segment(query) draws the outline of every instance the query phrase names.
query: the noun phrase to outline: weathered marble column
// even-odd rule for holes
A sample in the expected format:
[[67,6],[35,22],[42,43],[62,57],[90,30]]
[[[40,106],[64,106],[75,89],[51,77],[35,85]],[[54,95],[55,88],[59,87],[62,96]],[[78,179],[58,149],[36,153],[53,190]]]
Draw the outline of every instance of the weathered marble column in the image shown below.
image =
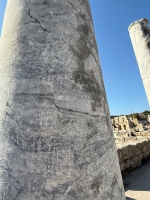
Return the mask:
[[144,18],[140,20],[138,20],[136,21],[131,24],[128,29],[129,31],[130,36],[132,44],[137,61],[139,69],[143,83],[147,97],[149,103],[150,105],[150,29],[148,26],[148,20]]
[[2,37],[0,43],[0,130],[0,199],[7,200],[107,200],[111,199],[116,200],[125,200],[124,193],[118,160],[113,135],[102,75],[99,65],[99,61],[88,0],[8,0],[3,27]]

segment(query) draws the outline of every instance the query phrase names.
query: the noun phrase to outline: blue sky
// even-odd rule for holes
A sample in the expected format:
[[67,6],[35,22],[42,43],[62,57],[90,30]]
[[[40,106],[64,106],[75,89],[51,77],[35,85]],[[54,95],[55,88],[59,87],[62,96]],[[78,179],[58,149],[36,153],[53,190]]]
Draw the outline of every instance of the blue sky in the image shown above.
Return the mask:
[[[150,0],[90,0],[91,7],[95,30],[96,38],[98,46],[100,56],[100,60],[107,96],[110,111],[111,115],[129,114],[136,112],[141,112],[145,110],[150,110],[139,71],[134,53],[132,47],[128,32],[128,27],[133,21],[138,20],[142,18],[146,18],[150,20]],[[6,4],[7,0],[0,0],[0,31],[2,24],[4,11]]]

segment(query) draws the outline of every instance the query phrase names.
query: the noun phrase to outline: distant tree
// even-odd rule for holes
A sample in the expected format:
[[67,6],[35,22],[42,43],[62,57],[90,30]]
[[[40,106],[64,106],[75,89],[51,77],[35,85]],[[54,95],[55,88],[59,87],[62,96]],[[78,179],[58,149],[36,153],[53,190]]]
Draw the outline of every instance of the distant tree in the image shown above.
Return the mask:
[[114,117],[118,117],[118,115],[111,115],[111,119],[116,118]]
[[150,111],[146,110],[143,112],[143,114],[148,115],[150,114]]
[[139,113],[133,113],[132,116],[133,118],[138,119],[140,118]]

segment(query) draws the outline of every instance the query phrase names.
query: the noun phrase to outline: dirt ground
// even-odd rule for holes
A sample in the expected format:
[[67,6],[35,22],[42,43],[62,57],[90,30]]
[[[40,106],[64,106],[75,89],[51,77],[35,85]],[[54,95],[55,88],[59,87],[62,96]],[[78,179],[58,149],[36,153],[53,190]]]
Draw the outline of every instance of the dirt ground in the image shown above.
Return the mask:
[[137,168],[133,171],[128,173],[128,174],[124,176],[123,180],[125,189],[126,200],[150,200],[150,161],[147,161],[141,166]]

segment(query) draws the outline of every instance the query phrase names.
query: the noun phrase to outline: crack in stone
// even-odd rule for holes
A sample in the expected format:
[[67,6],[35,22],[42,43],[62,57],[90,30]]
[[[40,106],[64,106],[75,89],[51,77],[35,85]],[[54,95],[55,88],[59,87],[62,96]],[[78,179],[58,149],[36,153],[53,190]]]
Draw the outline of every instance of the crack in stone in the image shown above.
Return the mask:
[[[46,94],[36,93],[38,94],[32,93],[17,93],[14,95],[18,96],[17,95],[21,96],[19,95],[24,96],[42,96],[48,98],[50,100],[52,100],[56,108],[60,113],[61,111],[61,110],[72,113],[76,113],[85,115],[93,117],[96,117],[107,118],[107,117],[99,115],[93,115],[87,112],[83,112],[75,110],[68,108],[69,109],[61,107],[56,104],[55,101],[56,100],[58,99],[54,99],[54,94],[52,93]],[[8,114],[7,112],[6,114]]]
[[49,97],[53,97],[53,93],[41,94],[43,93],[15,93],[16,96],[43,96],[50,99],[50,100],[54,100],[55,99]]
[[74,9],[75,9],[74,5],[70,2],[67,0],[67,3]]
[[68,188],[63,196],[63,200],[65,200],[66,199],[68,194],[72,188],[74,184],[74,181]]
[[56,16],[67,15],[71,15],[67,13],[62,13],[56,14],[58,13],[53,13],[51,14]]
[[34,19],[35,22],[33,23],[38,23],[43,31],[49,31],[42,26],[40,21],[36,18],[31,15],[31,10],[29,8],[28,13],[30,18],[33,19]]
[[105,117],[98,115],[91,115],[90,113],[77,111],[69,108],[70,109],[65,108],[67,109],[61,107],[57,105],[56,106],[55,100],[54,98],[54,104],[58,111],[61,112],[61,110],[68,112],[75,113],[83,114],[86,115],[94,117],[100,117],[105,118]]
[[17,93],[14,95],[18,95],[21,96],[19,95],[26,96],[42,96],[48,98],[48,99],[53,101],[53,103],[58,111],[61,112],[61,110],[72,113],[76,113],[85,115],[93,117],[96,117],[107,118],[107,117],[99,115],[93,115],[87,112],[83,112],[75,110],[68,108],[69,109],[61,107],[56,104],[57,103],[54,101],[58,99],[54,99],[54,95],[53,93],[45,94],[40,94],[42,93],[38,94],[40,93],[34,94],[36,93],[29,93],[31,94],[27,93]]

